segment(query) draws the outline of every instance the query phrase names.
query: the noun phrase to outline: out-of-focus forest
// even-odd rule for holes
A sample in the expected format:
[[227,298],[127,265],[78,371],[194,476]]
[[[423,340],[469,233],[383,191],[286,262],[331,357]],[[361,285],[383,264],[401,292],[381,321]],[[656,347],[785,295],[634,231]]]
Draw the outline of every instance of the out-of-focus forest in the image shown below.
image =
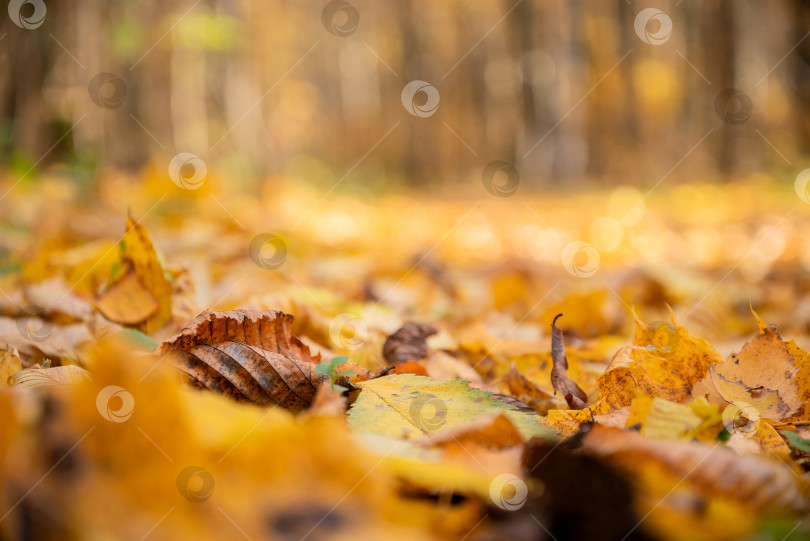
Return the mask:
[[[14,171],[64,162],[70,172],[84,177],[101,167],[137,170],[153,162],[163,169],[174,154],[187,151],[246,180],[281,175],[312,182],[351,170],[351,176],[375,182],[400,180],[413,185],[463,187],[494,159],[515,164],[523,186],[542,186],[561,179],[599,179],[605,182],[656,181],[677,164],[673,178],[733,178],[759,171],[788,169],[810,146],[810,7],[807,2],[659,2],[639,27],[637,1],[441,1],[324,3],[311,1],[199,0],[186,2],[47,1],[47,16],[39,21],[35,2],[9,2],[23,19],[3,18],[0,34],[0,159]],[[417,87],[412,100],[418,114],[407,114],[401,93],[410,81],[422,81],[433,87],[432,95]],[[429,110],[417,110],[433,97]]]

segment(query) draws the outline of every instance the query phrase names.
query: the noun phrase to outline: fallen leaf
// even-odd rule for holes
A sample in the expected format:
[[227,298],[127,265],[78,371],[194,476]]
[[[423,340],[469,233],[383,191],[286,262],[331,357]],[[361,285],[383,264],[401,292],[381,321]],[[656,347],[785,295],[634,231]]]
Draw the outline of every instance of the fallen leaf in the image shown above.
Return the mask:
[[17,372],[11,376],[11,384],[16,386],[39,387],[43,387],[72,384],[91,379],[90,374],[87,370],[75,365],[66,365],[57,367],[25,369]]
[[437,329],[431,325],[427,324],[411,322],[404,322],[402,327],[387,338],[383,346],[383,355],[386,361],[391,364],[400,364],[409,361],[418,361],[427,357],[428,351],[426,338],[437,333]]
[[157,356],[167,355],[173,364],[186,374],[194,384],[240,401],[252,402],[260,405],[277,404],[294,411],[302,410],[311,405],[319,385],[328,379],[315,371],[318,357],[311,356],[309,349],[290,333],[293,316],[276,311],[258,312],[246,310],[236,310],[228,312],[205,311],[176,335],[161,344],[153,354]]
[[114,283],[101,295],[96,304],[100,312],[111,321],[126,325],[136,325],[146,320],[157,312],[159,308],[158,302],[150,292],[141,283],[134,269],[130,269],[125,275]]
[[478,387],[482,387],[482,378],[471,365],[443,351],[433,351],[428,354],[428,357],[424,364],[426,373],[431,378],[439,380],[462,379],[470,381],[473,386]]
[[10,378],[22,369],[20,357],[17,348],[6,346],[0,349],[0,386],[10,383]]
[[672,441],[648,439],[636,432],[605,427],[596,425],[585,435],[582,449],[585,453],[606,458],[630,472],[639,470],[640,463],[648,461],[656,463],[667,470],[672,476],[676,485],[684,484],[706,495],[718,495],[758,509],[768,508],[772,509],[799,510],[806,508],[806,503],[800,491],[793,473],[783,464],[753,456],[741,456],[718,444],[712,446],[690,441]]
[[538,399],[546,399],[551,398],[551,395],[541,389],[518,371],[516,365],[512,362],[508,373],[502,378],[502,382],[506,385],[510,393],[515,397],[527,396]]
[[19,319],[0,317],[0,341],[18,350],[24,367],[30,366],[48,359],[58,360],[65,364],[83,364],[81,350],[84,345],[92,341],[93,337],[85,323],[76,323],[64,325],[56,325],[52,322],[34,315],[29,315]]
[[515,363],[512,363],[508,373],[502,377],[502,382],[507,388],[508,392],[522,402],[526,404],[542,415],[547,415],[550,410],[555,410],[564,409],[567,404],[564,398],[552,395],[544,391],[538,386],[517,370]]
[[810,360],[807,353],[800,349],[793,341],[785,342],[781,337],[775,325],[768,325],[751,309],[759,329],[758,335],[743,346],[739,353],[733,353],[724,361],[713,368],[710,381],[721,397],[728,403],[738,403],[755,406],[759,416],[777,420],[783,420],[793,415],[797,420],[803,417],[802,413],[808,411],[807,402],[808,397],[807,388],[810,384],[799,377],[799,372]]
[[[172,318],[172,296],[173,288],[170,274],[166,269],[145,228],[128,216],[124,234],[119,244],[119,253],[120,263],[115,267],[108,286],[99,298],[99,302],[113,321],[125,324],[137,317],[144,318],[136,322],[148,334],[154,333]],[[157,304],[156,310],[152,307]]]
[[76,295],[68,283],[62,277],[52,277],[37,283],[25,285],[24,291],[29,305],[38,307],[44,313],[48,315],[49,319],[59,324],[67,324],[81,321],[92,312],[90,303]]
[[553,366],[551,372],[551,381],[556,393],[558,390],[565,398],[570,408],[578,410],[584,409],[588,406],[586,393],[572,380],[567,376],[568,362],[565,353],[565,348],[563,335],[561,330],[555,324],[557,320],[563,314],[558,314],[554,319],[551,325],[552,329],[552,352]]
[[360,383],[361,393],[349,410],[348,419],[349,425],[358,432],[368,432],[393,438],[418,439],[462,426],[483,417],[498,413],[504,413],[526,439],[533,436],[550,437],[552,432],[540,423],[537,415],[521,411],[493,397],[490,392],[469,387],[469,382],[462,380],[439,382],[427,377],[408,374],[388,376]]
[[632,346],[623,348],[617,353],[605,372],[597,381],[601,397],[595,408],[596,413],[605,413],[613,409],[629,405],[638,392],[676,402],[687,400],[692,397],[692,389],[695,384],[705,378],[711,366],[722,362],[722,357],[706,341],[691,334],[674,319],[671,311],[672,325],[662,323],[646,326],[636,318],[636,333]]
[[713,441],[723,428],[722,418],[719,409],[716,405],[711,405],[702,397],[688,404],[680,404],[659,398],[646,395],[639,395],[633,401],[630,408],[630,416],[628,420],[628,425],[641,424],[641,434],[654,439],[668,439],[697,438],[700,433],[702,441]]

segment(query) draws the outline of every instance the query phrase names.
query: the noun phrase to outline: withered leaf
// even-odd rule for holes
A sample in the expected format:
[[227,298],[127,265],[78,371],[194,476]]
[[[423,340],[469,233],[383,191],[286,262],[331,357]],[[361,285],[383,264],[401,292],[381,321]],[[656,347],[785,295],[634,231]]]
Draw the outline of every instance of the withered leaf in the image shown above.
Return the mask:
[[557,320],[563,314],[558,314],[554,319],[552,323],[552,356],[553,366],[551,372],[551,381],[555,391],[559,391],[565,398],[570,408],[580,410],[587,407],[587,395],[576,383],[567,376],[568,363],[565,354],[564,338],[561,329],[555,325]]
[[56,367],[24,369],[17,372],[9,378],[11,384],[17,386],[40,387],[47,387],[77,383],[84,380],[91,379],[88,371],[76,365],[65,365]]
[[805,411],[808,395],[804,387],[806,383],[799,373],[806,363],[808,354],[802,350],[792,341],[788,342],[782,339],[776,326],[766,324],[752,309],[751,311],[758,324],[759,332],[756,337],[748,341],[738,353],[733,353],[724,361],[715,366],[710,373],[711,382],[721,397],[728,402],[742,402],[753,405],[761,416],[777,420],[783,420],[795,415],[796,420],[802,418],[801,413]]
[[433,325],[413,322],[405,322],[402,327],[387,338],[383,347],[383,355],[387,362],[393,364],[399,364],[411,361],[418,361],[427,357],[428,351],[426,340],[429,336],[437,333],[437,329]]
[[[767,508],[803,510],[806,504],[797,484],[794,472],[786,465],[752,456],[741,456],[720,445],[710,446],[691,441],[654,440],[645,437],[637,432],[595,425],[585,434],[581,451],[588,455],[601,457],[638,478],[647,473],[651,478],[660,479],[662,470],[673,475],[671,480],[679,488],[683,483],[683,490],[693,488],[703,495],[720,495],[754,508]],[[666,493],[669,487],[665,486],[658,489]]]
[[98,301],[98,307],[106,317],[118,323],[138,326],[142,330],[148,333],[154,333],[172,318],[172,291],[171,274],[167,271],[161,258],[144,227],[131,217],[128,217],[124,234],[119,244],[119,254],[120,264],[115,267],[106,290],[102,293]]
[[158,302],[146,288],[142,285],[134,270],[130,269],[123,277],[108,288],[99,298],[96,304],[100,312],[111,321],[127,325],[135,325],[146,320],[158,311],[159,307]]
[[311,405],[320,384],[326,380],[326,376],[317,374],[315,368],[321,356],[312,356],[308,347],[289,332],[294,316],[277,311],[255,311],[239,309],[225,312],[205,311],[176,335],[163,343],[154,351],[155,356],[167,355],[171,362],[191,378],[192,383],[237,400],[262,405],[277,404],[293,411],[299,411]]

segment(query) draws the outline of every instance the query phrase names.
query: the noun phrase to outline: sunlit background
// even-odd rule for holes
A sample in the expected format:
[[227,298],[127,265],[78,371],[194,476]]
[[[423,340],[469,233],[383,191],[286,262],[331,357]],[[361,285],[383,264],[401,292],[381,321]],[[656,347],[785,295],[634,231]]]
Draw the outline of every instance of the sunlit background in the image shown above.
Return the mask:
[[[191,152],[243,182],[281,175],[318,186],[328,186],[346,174],[345,183],[373,188],[391,184],[480,191],[481,169],[494,159],[513,163],[520,173],[521,189],[555,190],[561,181],[654,183],[666,175],[669,183],[696,178],[727,179],[762,171],[794,172],[809,144],[808,101],[810,42],[802,38],[810,28],[805,2],[653,2],[666,19],[649,12],[636,24],[639,11],[650,6],[621,1],[551,2],[369,2],[200,1],[187,3],[47,2],[47,14],[36,29],[21,28],[8,16],[0,27],[0,64],[5,75],[0,82],[0,141],[3,160],[15,175],[33,165],[65,164],[76,177],[95,177],[101,167],[136,171],[153,162],[161,168],[178,152]],[[419,118],[403,108],[402,90],[415,79],[435,87],[439,104]],[[35,26],[34,2],[19,7]],[[421,90],[412,99],[418,109],[429,97]]]

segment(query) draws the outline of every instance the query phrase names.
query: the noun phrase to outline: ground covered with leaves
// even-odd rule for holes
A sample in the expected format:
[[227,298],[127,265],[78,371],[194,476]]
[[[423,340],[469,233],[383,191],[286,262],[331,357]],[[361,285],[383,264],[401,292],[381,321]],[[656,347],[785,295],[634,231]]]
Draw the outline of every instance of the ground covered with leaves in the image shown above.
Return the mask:
[[0,416],[0,537],[11,539],[519,539],[809,539],[810,373],[810,248],[805,239],[808,208],[790,187],[760,177],[743,183],[661,186],[650,192],[629,186],[477,201],[430,195],[331,193],[272,178],[250,197],[215,177],[194,191],[181,190],[157,172],[134,178],[114,174],[92,189],[52,174],[14,188],[5,197],[0,239]]

